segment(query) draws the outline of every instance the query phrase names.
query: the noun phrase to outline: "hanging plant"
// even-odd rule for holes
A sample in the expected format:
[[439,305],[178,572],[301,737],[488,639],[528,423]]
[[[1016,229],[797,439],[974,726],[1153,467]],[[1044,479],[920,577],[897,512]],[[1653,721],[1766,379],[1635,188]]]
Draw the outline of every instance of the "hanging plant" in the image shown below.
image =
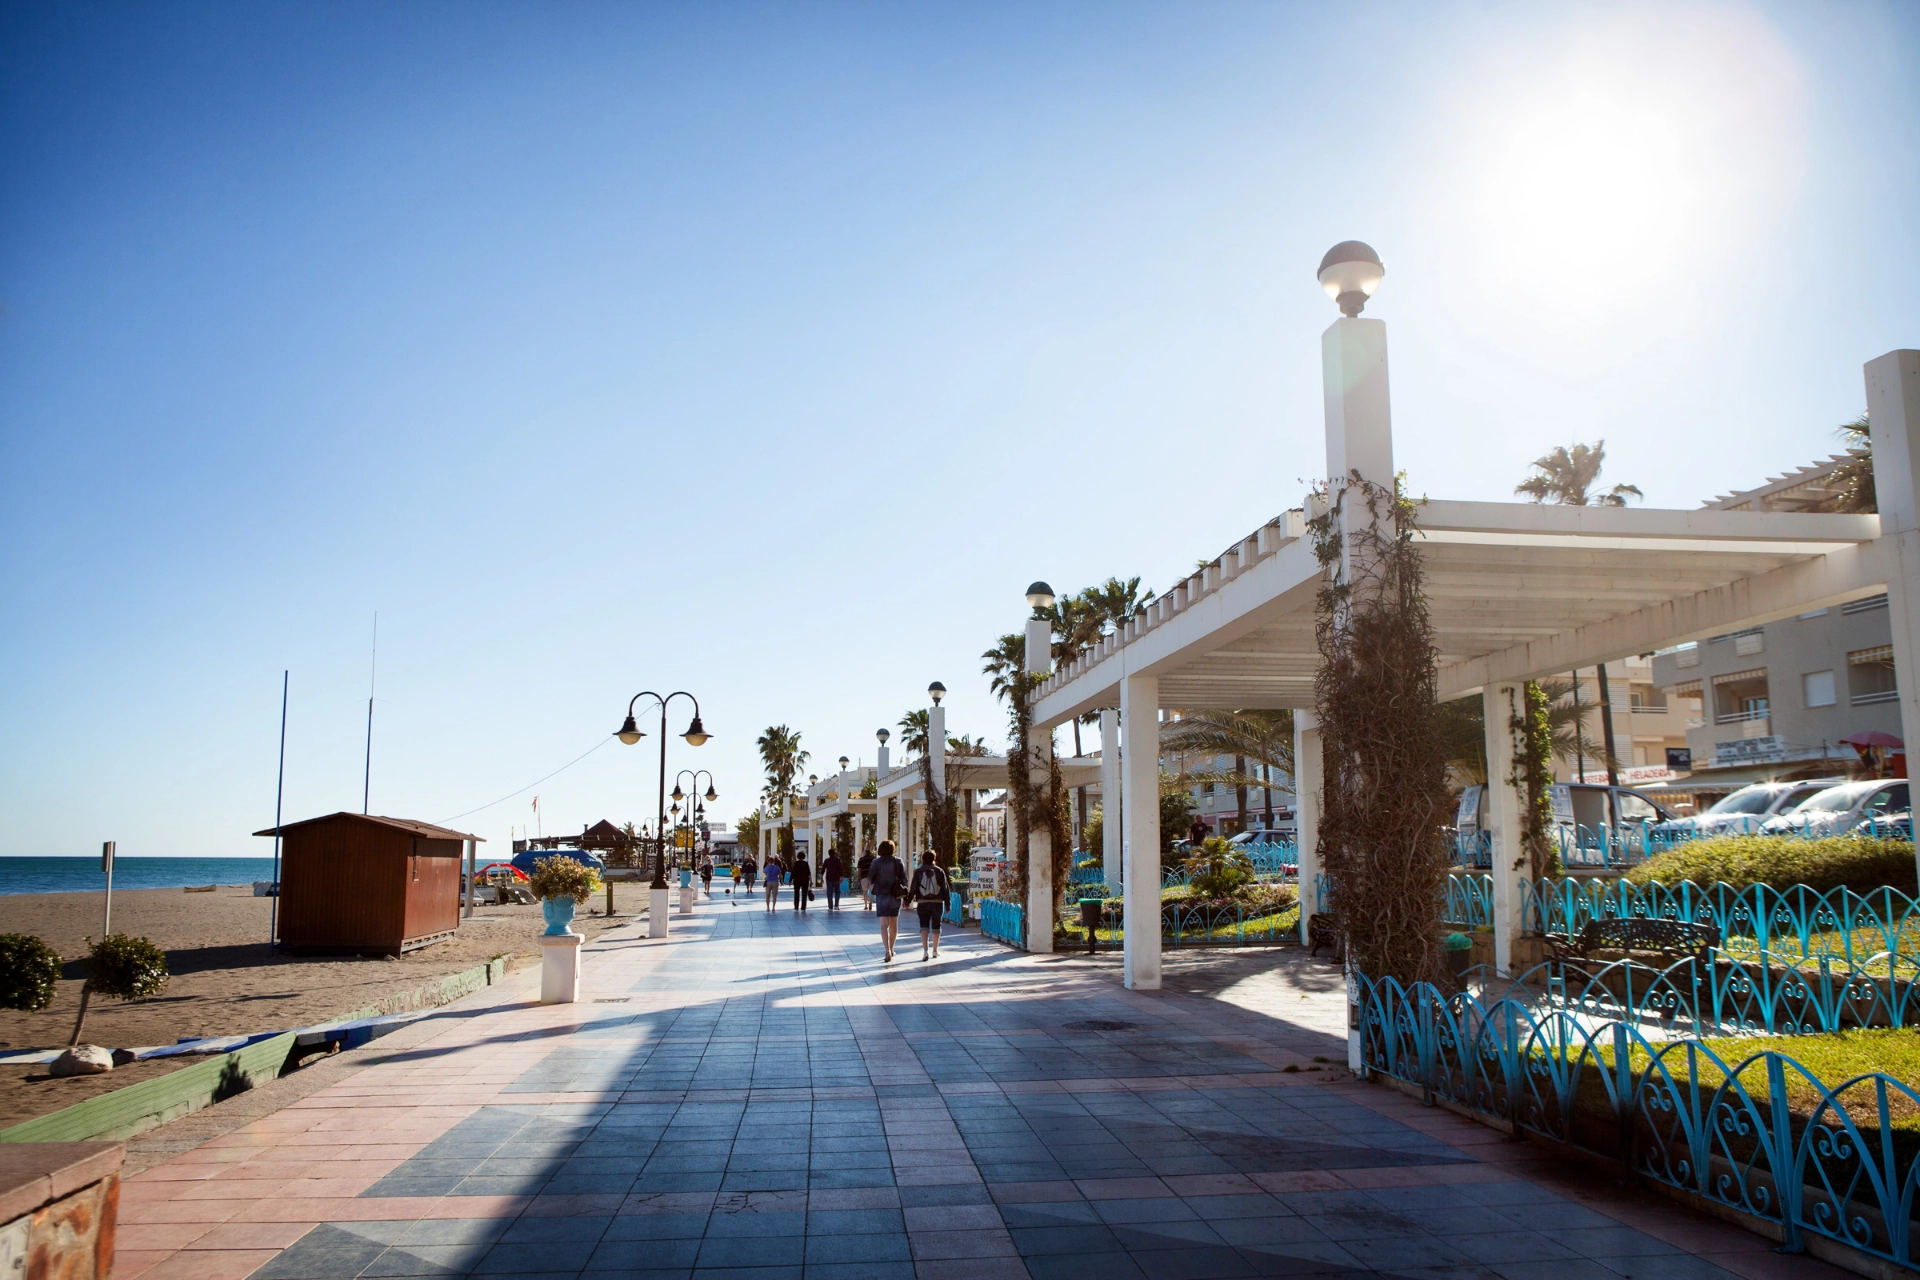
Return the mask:
[[1551,754],[1553,747],[1548,694],[1537,682],[1527,681],[1510,711],[1514,750],[1511,784],[1522,791],[1526,799],[1522,820],[1521,852],[1513,867],[1535,881],[1561,873],[1559,851],[1553,833]]
[[[1369,978],[1392,976],[1404,983],[1439,980],[1444,970],[1440,913],[1448,856],[1443,834],[1450,810],[1442,735],[1436,700],[1436,653],[1420,555],[1413,544],[1416,511],[1397,481],[1392,492],[1354,474],[1319,494],[1325,507],[1309,526],[1323,578],[1316,600],[1316,638],[1321,661],[1315,691],[1324,755],[1319,848],[1331,886],[1329,903],[1353,961]],[[1344,509],[1354,517],[1344,540],[1337,517]]]

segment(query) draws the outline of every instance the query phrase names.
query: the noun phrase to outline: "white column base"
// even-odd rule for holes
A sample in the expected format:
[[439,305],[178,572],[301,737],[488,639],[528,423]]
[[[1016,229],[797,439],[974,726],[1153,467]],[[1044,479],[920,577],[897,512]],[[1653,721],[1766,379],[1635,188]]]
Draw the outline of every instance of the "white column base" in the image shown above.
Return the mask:
[[679,914],[688,915],[693,913],[694,891],[691,885],[680,888],[679,893],[679,903],[678,910]]
[[577,1002],[579,993],[580,963],[580,949],[584,939],[583,935],[570,933],[563,935],[541,935],[542,953],[541,1003],[546,1004]]
[[668,925],[670,890],[665,887],[650,889],[649,908],[649,938],[664,938],[668,936]]

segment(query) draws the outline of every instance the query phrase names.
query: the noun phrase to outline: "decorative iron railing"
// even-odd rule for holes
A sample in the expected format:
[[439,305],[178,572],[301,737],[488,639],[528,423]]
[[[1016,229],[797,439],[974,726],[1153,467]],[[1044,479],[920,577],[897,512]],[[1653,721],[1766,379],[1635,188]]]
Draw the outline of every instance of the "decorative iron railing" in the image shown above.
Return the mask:
[[[1665,828],[1655,824],[1629,824],[1616,827],[1561,824],[1552,829],[1562,862],[1566,867],[1597,871],[1624,870],[1661,853],[1698,840],[1733,834],[1769,834],[1809,840],[1825,839],[1844,834],[1884,839],[1912,840],[1911,821],[1903,816],[1871,815],[1847,832],[1836,832],[1816,823],[1809,829],[1764,832],[1761,828],[1764,819],[1752,819],[1750,827],[1705,831]],[[1452,839],[1455,865],[1465,868],[1491,868],[1492,856],[1490,833],[1477,831],[1453,832]]]
[[1905,1125],[1920,1108],[1920,1094],[1887,1074],[1867,1073],[1830,1085],[1790,1056],[1770,1050],[1732,1059],[1695,1039],[1657,1040],[1623,1020],[1593,1025],[1567,1008],[1542,1009],[1512,998],[1485,1002],[1469,994],[1358,978],[1360,1060],[1365,1070],[1399,1079],[1432,1095],[1545,1136],[1611,1156],[1637,1174],[1780,1225],[1786,1251],[1801,1251],[1806,1234],[1820,1235],[1906,1266],[1913,1262],[1915,1192],[1920,1183],[1920,1143]]
[[1022,904],[996,898],[981,899],[981,930],[983,934],[1021,949],[1026,949],[1025,910]]

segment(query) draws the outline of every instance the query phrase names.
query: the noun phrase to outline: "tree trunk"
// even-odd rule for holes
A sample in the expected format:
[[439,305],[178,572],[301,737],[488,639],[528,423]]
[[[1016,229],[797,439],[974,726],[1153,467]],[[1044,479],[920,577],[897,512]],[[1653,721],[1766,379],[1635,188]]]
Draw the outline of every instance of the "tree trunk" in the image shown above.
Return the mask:
[[70,1046],[76,1045],[80,1043],[90,999],[91,989],[91,982],[87,981],[82,988],[79,1009],[74,1030],[70,1042]]
[[[1247,828],[1247,788],[1244,782],[1236,782],[1237,819],[1239,831],[1244,832]],[[1235,755],[1235,769],[1236,777],[1245,778],[1245,756]]]

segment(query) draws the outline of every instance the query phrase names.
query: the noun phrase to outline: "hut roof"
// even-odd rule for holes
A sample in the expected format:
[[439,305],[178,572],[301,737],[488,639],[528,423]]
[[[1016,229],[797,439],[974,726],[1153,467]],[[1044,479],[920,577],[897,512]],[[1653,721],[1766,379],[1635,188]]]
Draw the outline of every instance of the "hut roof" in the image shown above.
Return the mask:
[[584,830],[579,841],[582,847],[614,846],[624,843],[627,838],[623,831],[604,819]]
[[[413,820],[382,816],[358,814],[343,811],[283,825],[278,829],[281,834],[321,823],[344,819],[394,828],[416,836],[439,839],[454,839],[484,842],[483,837]],[[252,833],[256,836],[274,836],[277,829],[270,828]]]

